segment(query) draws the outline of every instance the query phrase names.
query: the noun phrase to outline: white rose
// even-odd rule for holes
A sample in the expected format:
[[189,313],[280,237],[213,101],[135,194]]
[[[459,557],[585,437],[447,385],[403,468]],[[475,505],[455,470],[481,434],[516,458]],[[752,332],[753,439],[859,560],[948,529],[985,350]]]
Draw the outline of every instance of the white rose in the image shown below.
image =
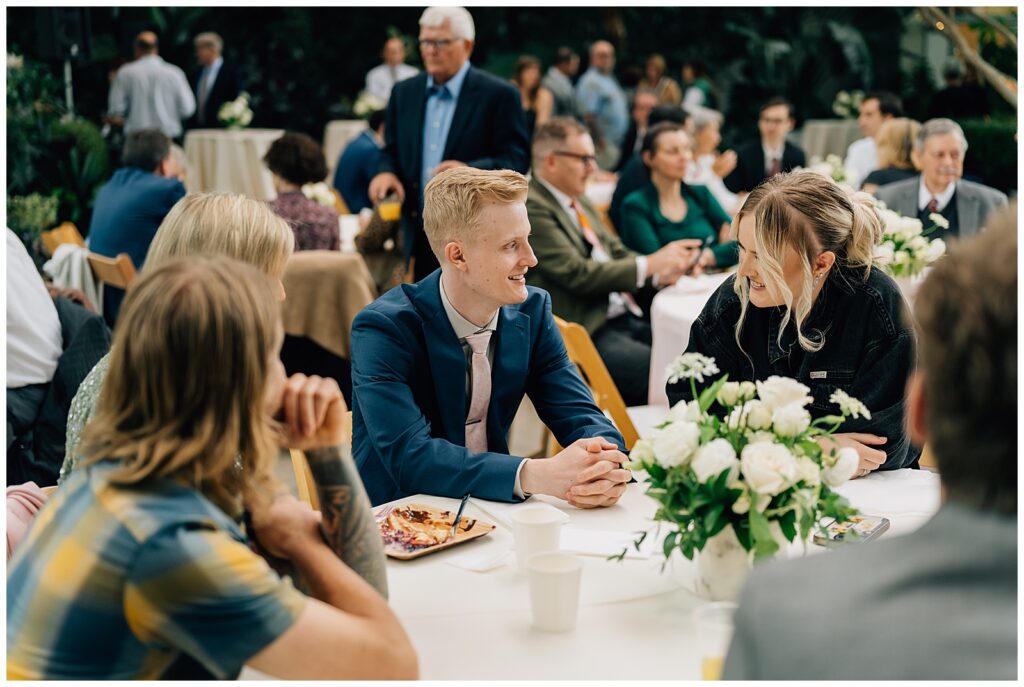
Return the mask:
[[746,423],[747,427],[753,430],[762,430],[770,428],[772,424],[772,409],[767,403],[755,399],[745,403],[743,407],[746,414]]
[[750,488],[755,492],[774,496],[791,486],[796,478],[797,470],[796,459],[786,447],[779,444],[760,442],[745,446],[741,456],[741,470]]
[[791,437],[799,435],[809,427],[811,420],[810,414],[798,403],[792,403],[773,410],[772,424],[776,433],[783,437]]
[[893,262],[894,264],[899,265],[906,264],[909,260],[909,255],[906,251],[902,250],[894,251]]
[[716,397],[718,402],[724,406],[734,406],[740,401],[740,383],[736,382],[726,382],[720,389]]
[[722,438],[718,438],[700,447],[697,451],[691,464],[691,468],[700,482],[706,482],[716,477],[724,471],[729,470],[735,473],[738,469],[739,462],[734,449],[728,441]]
[[817,486],[821,482],[820,468],[815,461],[805,456],[802,456],[797,459],[797,476],[796,481],[802,481],[808,486]]
[[736,499],[731,508],[733,512],[741,515],[746,513],[749,511],[751,503],[750,498],[747,491],[745,491]]
[[652,441],[655,460],[664,467],[669,468],[684,465],[698,447],[700,431],[697,423],[687,422],[675,422],[656,433]]
[[634,445],[629,454],[630,462],[635,462],[641,465],[648,465],[654,463],[654,453],[651,441],[647,439],[639,439]]
[[923,226],[920,220],[912,217],[902,217],[900,224],[900,229],[905,238],[910,238],[921,234],[923,230]]
[[809,395],[809,388],[793,379],[771,375],[767,380],[757,382],[757,386],[759,398],[773,410],[792,403],[798,403],[805,405],[813,400]]
[[698,422],[701,417],[700,407],[698,402],[695,400],[690,402],[680,401],[675,404],[669,412],[666,419],[675,422],[679,421]]
[[772,432],[760,430],[758,431],[748,431],[746,434],[747,441],[751,444],[755,443],[764,442],[773,443],[776,439],[775,435]]
[[885,265],[889,264],[893,261],[894,251],[893,246],[888,242],[876,247],[874,254],[874,260],[879,264]]
[[929,214],[929,220],[935,225],[939,227],[944,229],[948,229],[950,225],[948,220],[940,213],[935,212]]
[[946,253],[946,243],[941,239],[934,239],[929,245],[925,253],[925,262],[930,263],[936,261]]
[[741,400],[750,400],[756,395],[757,391],[756,385],[752,382],[748,381],[744,381],[739,384],[739,395]]
[[826,467],[822,470],[821,478],[829,487],[837,487],[851,479],[857,471],[859,463],[859,457],[855,449],[848,447],[839,449],[835,458],[826,457]]
[[929,240],[923,236],[917,235],[910,239],[907,244],[908,248],[915,252],[923,251],[927,249],[929,245]]

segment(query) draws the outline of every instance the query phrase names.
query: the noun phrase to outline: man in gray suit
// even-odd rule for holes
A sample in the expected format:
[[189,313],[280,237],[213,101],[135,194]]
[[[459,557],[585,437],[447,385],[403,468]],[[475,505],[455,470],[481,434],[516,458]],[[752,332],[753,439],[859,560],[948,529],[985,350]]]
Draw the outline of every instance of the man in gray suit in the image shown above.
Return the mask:
[[915,139],[912,160],[921,172],[919,176],[885,185],[876,190],[875,195],[890,209],[904,216],[920,218],[925,227],[932,226],[931,213],[940,213],[949,223],[949,228],[931,236],[941,238],[970,236],[982,230],[990,212],[1007,204],[1007,195],[995,189],[962,179],[964,158],[968,145],[961,127],[954,120],[939,118],[926,121]]
[[917,294],[915,308],[920,344],[919,368],[907,384],[908,429],[915,442],[929,441],[937,458],[944,505],[919,531],[794,560],[766,564],[750,576],[735,618],[735,632],[724,668],[724,679],[1015,679],[1017,675],[1017,514],[1016,415],[1017,326],[1016,211],[1000,211],[983,234],[953,246],[950,255],[937,263]]

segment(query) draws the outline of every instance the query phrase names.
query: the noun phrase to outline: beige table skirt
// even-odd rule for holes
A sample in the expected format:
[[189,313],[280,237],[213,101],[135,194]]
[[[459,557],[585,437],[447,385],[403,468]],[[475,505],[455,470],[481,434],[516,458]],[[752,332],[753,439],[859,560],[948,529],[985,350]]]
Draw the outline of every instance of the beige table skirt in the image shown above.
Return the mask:
[[239,193],[258,200],[270,200],[276,197],[270,173],[262,162],[262,158],[274,141],[284,134],[284,129],[245,129],[239,130],[200,129],[187,132],[185,140],[185,152],[189,165],[189,192],[225,191]]

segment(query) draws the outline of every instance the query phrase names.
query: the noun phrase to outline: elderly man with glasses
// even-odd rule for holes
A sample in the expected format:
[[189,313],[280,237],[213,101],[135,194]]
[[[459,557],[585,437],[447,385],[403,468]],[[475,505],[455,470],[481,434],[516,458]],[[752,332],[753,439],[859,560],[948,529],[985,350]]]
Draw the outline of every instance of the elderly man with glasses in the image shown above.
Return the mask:
[[594,143],[586,127],[571,118],[554,118],[535,130],[532,149],[533,172],[526,203],[531,229],[531,243],[539,264],[528,273],[529,284],[550,292],[553,313],[566,320],[579,323],[587,329],[627,405],[646,405],[652,340],[651,323],[639,306],[638,298],[645,285],[661,286],[673,283],[695,262],[700,241],[674,241],[647,257],[629,250],[604,227],[601,217],[584,195],[588,177],[596,170]]
[[516,88],[505,81],[471,66],[469,59],[474,46],[475,28],[471,15],[462,7],[429,7],[420,16],[419,46],[425,72],[394,85],[388,105],[385,134],[385,148],[380,161],[378,174],[369,183],[369,197],[374,204],[392,192],[403,201],[404,244],[406,260],[414,259],[414,277],[418,281],[439,267],[423,232],[423,188],[439,172],[458,166],[467,166],[483,169],[509,169],[525,173],[529,167],[528,136],[519,94]]

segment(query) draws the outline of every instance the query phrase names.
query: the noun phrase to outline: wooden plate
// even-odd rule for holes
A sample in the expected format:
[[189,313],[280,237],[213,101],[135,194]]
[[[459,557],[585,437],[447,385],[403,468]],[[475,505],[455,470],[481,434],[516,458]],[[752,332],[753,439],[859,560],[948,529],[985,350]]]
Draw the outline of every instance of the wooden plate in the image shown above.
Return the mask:
[[[480,519],[462,516],[456,536],[446,538],[455,516],[455,512],[421,504],[410,503],[397,506],[389,506],[376,511],[375,516],[384,544],[385,553],[390,557],[403,560],[407,560],[445,549],[488,534],[495,529],[495,525]],[[396,519],[411,524],[411,528],[422,535],[420,542],[414,541],[411,532],[405,528],[397,529],[390,524]],[[437,543],[422,543],[434,539]]]

